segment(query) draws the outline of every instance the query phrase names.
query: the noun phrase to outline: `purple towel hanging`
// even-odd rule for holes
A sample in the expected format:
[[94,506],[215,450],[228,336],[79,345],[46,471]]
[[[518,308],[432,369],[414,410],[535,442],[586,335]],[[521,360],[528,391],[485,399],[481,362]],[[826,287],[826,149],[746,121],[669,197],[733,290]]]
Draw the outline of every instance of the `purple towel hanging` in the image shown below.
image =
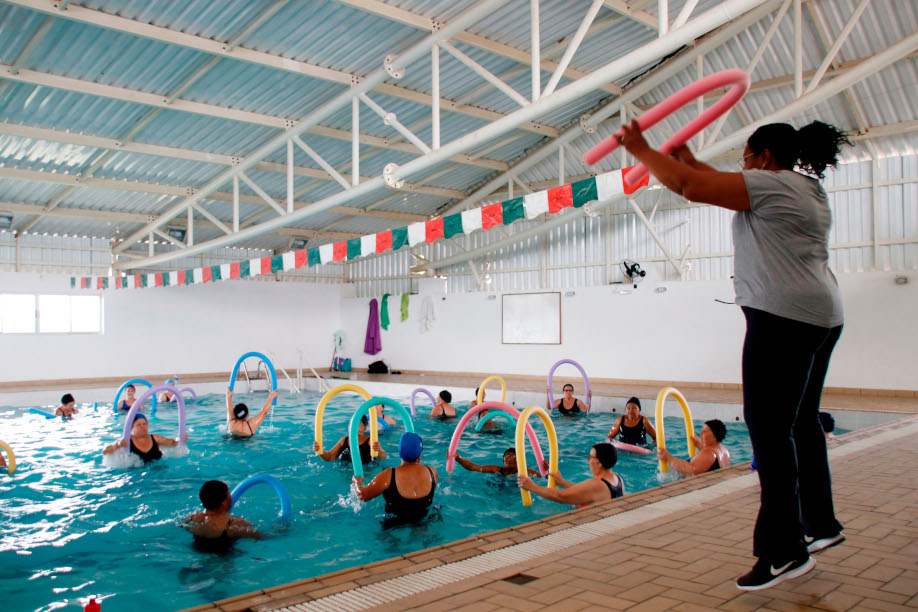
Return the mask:
[[380,352],[382,348],[380,323],[378,305],[377,299],[372,299],[370,303],[369,316],[364,351],[367,354],[374,355]]

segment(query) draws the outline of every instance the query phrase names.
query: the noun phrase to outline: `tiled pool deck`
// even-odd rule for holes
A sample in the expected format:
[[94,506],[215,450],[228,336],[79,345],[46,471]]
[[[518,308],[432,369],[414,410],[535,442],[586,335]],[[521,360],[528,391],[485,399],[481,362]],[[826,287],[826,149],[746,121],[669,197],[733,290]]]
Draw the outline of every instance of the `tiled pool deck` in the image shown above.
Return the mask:
[[[805,576],[757,593],[739,593],[733,581],[750,567],[752,529],[759,499],[757,479],[749,473],[749,463],[675,482],[609,502],[366,565],[277,586],[266,584],[265,589],[191,609],[265,612],[272,611],[385,609],[456,610],[712,610],[900,610],[918,607],[918,481],[911,466],[918,465],[918,416],[907,416],[900,420],[844,435],[830,442],[836,508],[848,541],[817,555],[817,567]],[[915,413],[915,398],[869,398],[853,396],[851,409],[865,410],[888,401],[896,405],[886,410]],[[712,388],[710,401],[737,401],[737,390]],[[603,395],[616,395],[613,389],[599,389]],[[437,384],[458,384],[438,379]]]

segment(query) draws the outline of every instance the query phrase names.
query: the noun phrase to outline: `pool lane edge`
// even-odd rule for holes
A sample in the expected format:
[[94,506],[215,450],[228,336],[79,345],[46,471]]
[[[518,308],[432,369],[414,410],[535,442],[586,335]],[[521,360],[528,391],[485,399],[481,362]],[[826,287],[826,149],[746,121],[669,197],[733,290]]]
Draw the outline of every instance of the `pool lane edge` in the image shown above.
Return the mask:
[[[244,594],[184,610],[190,612],[198,610],[302,612],[308,610],[334,610],[367,609],[439,590],[447,597],[459,586],[464,590],[475,587],[469,583],[504,568],[512,575],[515,566],[561,551],[572,552],[579,546],[588,546],[591,539],[640,527],[644,529],[674,520],[676,516],[711,500],[737,494],[757,485],[757,479],[749,471],[749,461],[727,469],[669,483],[617,499],[545,518],[394,557]],[[866,449],[875,444],[918,433],[918,417],[909,417],[850,433],[830,441],[830,459],[837,460]],[[496,579],[491,575],[484,582],[492,582]]]

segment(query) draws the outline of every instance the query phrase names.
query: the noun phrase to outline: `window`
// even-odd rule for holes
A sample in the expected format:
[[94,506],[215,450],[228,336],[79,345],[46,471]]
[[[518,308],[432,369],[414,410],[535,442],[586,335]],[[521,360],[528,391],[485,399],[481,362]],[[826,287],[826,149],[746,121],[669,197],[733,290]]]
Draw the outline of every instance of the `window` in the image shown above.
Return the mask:
[[6,294],[0,296],[0,333],[34,333],[36,320],[36,301],[34,295],[24,295]]
[[102,296],[39,295],[5,294],[0,296],[0,333],[87,333],[102,333]]

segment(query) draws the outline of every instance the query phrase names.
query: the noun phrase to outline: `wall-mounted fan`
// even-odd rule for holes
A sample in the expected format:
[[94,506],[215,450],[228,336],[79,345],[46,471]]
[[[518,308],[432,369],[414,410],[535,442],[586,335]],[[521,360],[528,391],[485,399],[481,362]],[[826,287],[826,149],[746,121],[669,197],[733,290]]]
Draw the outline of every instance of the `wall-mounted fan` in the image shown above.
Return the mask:
[[633,284],[634,288],[637,288],[637,284],[646,276],[646,271],[642,270],[640,264],[636,262],[628,260],[622,260],[621,265],[622,272],[626,282]]

